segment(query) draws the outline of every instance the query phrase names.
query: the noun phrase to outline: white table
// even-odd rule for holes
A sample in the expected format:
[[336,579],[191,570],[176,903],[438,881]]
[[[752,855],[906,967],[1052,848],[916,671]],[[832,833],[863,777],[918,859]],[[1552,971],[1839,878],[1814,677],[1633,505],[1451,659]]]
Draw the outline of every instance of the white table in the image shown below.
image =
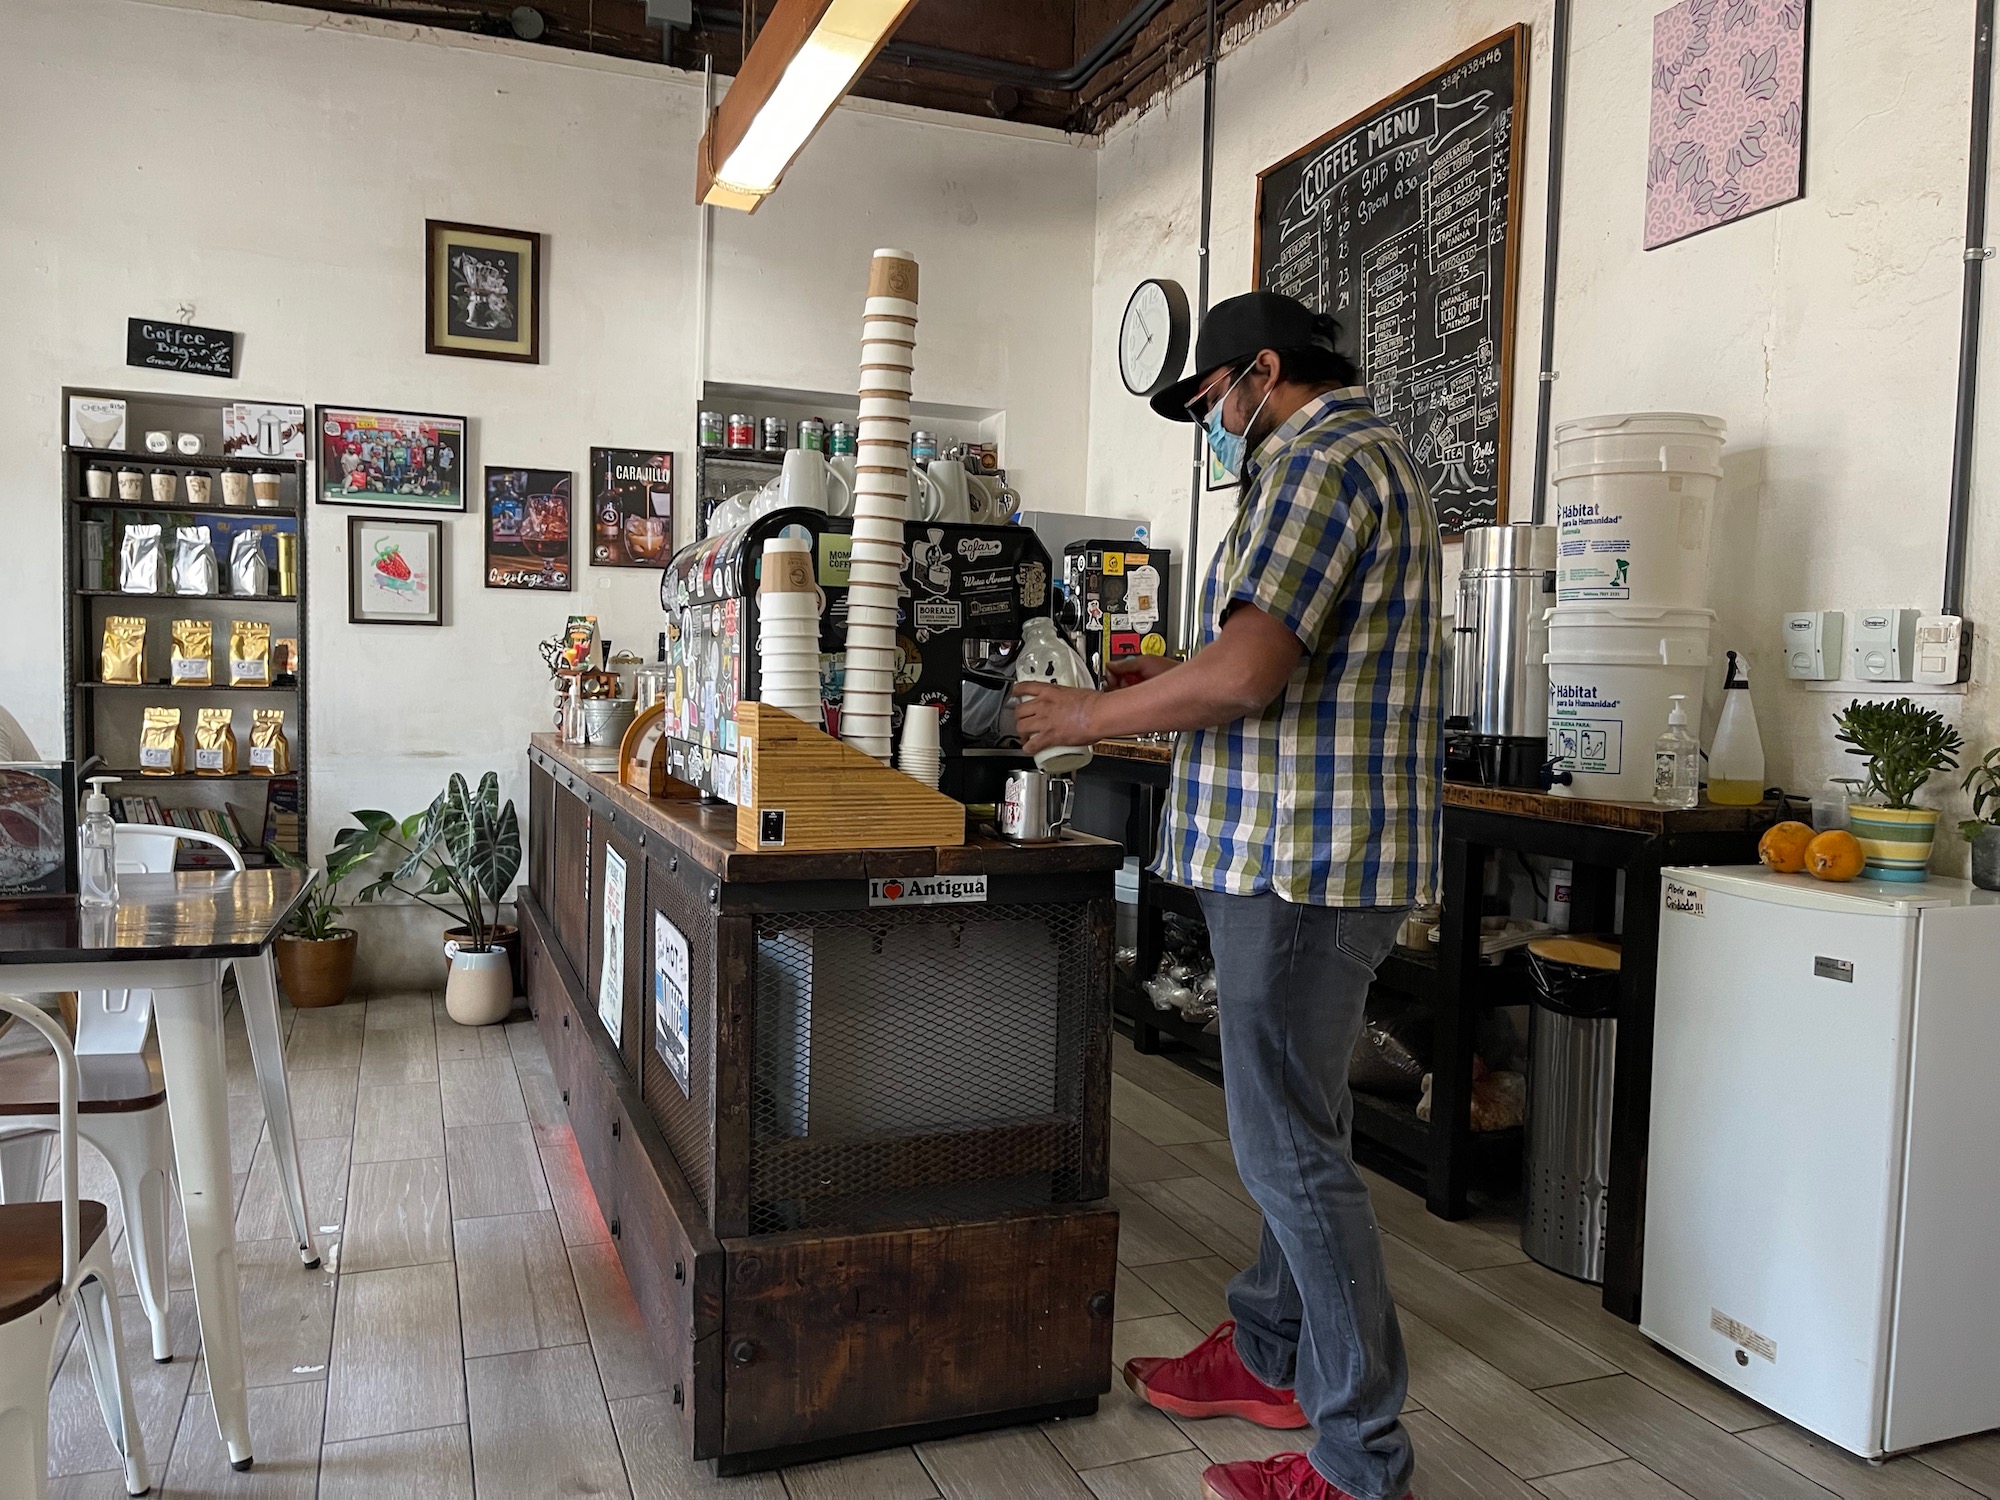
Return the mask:
[[312,872],[274,869],[121,876],[119,906],[106,910],[82,909],[76,903],[0,912],[0,989],[15,993],[141,987],[154,991],[154,1009],[199,1321],[217,1425],[234,1468],[247,1469],[252,1461],[241,1332],[220,983],[223,964],[253,956],[267,949],[310,887]]

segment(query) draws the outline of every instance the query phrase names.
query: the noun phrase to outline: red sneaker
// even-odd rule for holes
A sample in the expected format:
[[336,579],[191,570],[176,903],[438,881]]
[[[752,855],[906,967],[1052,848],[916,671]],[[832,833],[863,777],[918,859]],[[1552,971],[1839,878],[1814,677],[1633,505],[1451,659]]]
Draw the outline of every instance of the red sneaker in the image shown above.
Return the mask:
[[1191,1352],[1179,1357],[1141,1357],[1128,1361],[1123,1372],[1128,1387],[1155,1408],[1186,1417],[1234,1416],[1272,1429],[1297,1429],[1310,1424],[1291,1392],[1266,1385],[1245,1368],[1234,1347],[1234,1321],[1225,1321]]
[[[1347,1492],[1325,1480],[1302,1453],[1284,1453],[1262,1461],[1247,1461],[1209,1467],[1203,1474],[1202,1489],[1204,1500],[1356,1500]],[[1416,1500],[1412,1491],[1403,1500]]]

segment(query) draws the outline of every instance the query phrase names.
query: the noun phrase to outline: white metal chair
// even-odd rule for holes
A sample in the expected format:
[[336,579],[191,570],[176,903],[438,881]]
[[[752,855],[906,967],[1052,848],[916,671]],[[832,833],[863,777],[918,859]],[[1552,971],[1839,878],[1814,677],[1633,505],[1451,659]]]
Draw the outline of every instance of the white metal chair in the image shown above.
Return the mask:
[[[118,1184],[137,1290],[150,1323],[155,1361],[169,1359],[167,1196],[173,1189],[173,1147],[168,1115],[156,1068],[141,1062],[152,1023],[151,991],[143,989],[84,991],[79,996],[76,1053],[87,1059],[80,1133],[107,1158]],[[321,1264],[310,1235],[283,1054],[273,959],[267,954],[233,961],[240,1004],[262,1096],[279,1187],[305,1268]],[[0,1202],[25,1202],[37,1198],[46,1173],[48,1133],[57,1127],[44,1092],[40,1107],[0,1073]],[[245,868],[238,850],[204,831],[120,823],[117,827],[117,868],[121,874],[172,872],[177,841],[212,844],[225,852],[236,870]]]
[[0,1495],[43,1498],[47,1492],[49,1397],[58,1338],[66,1312],[74,1305],[100,1410],[123,1463],[128,1494],[145,1495],[150,1486],[142,1436],[124,1363],[106,1208],[96,1201],[78,1201],[77,1185],[79,1065],[74,1050],[58,1024],[39,1009],[15,997],[0,994],[0,1013],[10,1013],[41,1033],[55,1052],[58,1089],[58,1126],[61,1202],[0,1204]]

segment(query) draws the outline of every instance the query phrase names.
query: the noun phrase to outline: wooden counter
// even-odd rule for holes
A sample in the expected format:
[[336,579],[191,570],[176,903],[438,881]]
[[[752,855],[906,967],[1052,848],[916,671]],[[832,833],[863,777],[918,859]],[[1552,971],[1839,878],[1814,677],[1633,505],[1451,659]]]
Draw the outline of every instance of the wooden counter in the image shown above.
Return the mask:
[[[1089,1412],[1109,1385],[1118,1215],[1107,1206],[1112,879],[1121,846],[1079,836],[1038,848],[979,838],[959,848],[788,853],[738,849],[733,808],[651,799],[581,766],[549,735],[531,744],[528,887],[521,901],[527,986],[589,1177],[642,1311],[668,1364],[687,1451],[731,1474],[1004,1423]],[[947,877],[950,903],[911,904],[930,877]],[[622,863],[625,901],[606,924],[605,890]]]

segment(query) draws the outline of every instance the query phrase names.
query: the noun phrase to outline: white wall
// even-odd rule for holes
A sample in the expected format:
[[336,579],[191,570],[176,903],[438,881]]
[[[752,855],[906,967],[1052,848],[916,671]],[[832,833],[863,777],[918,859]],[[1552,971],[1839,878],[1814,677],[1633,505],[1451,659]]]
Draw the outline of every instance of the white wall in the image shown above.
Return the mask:
[[[0,697],[47,753],[62,744],[59,387],[93,385],[469,414],[472,463],[586,469],[591,444],[674,447],[691,494],[698,258],[692,170],[701,121],[700,81],[653,67],[228,0],[12,0],[0,69],[10,128],[0,163],[0,273],[11,357],[0,370],[0,507],[14,564],[0,596]],[[715,216],[709,379],[852,392],[869,251],[882,243],[913,249],[924,268],[916,398],[1007,411],[1005,459],[1031,504],[1075,509],[1082,499],[1095,149],[1047,132],[858,104],[839,110],[762,212]],[[534,647],[574,611],[596,611],[608,636],[648,652],[659,622],[656,574],[578,566],[576,593],[545,597],[483,590],[477,512],[450,520],[449,627],[438,631],[347,625],[343,509],[310,511],[313,823],[317,847],[352,807],[419,808],[454,770],[496,769],[522,799],[527,734],[548,725],[549,690]],[[427,216],[540,230],[548,253],[544,362],[533,368],[423,354],[423,225]],[[228,385],[125,368],[124,318],[171,315],[185,301],[201,323],[241,333],[240,378]]]
[[[1654,252],[1640,249],[1652,17],[1664,0],[1596,0],[1578,5],[1571,56],[1554,417],[1661,408],[1715,412],[1731,427],[1710,581],[1719,639],[1761,663],[1754,690],[1772,779],[1803,793],[1853,766],[1832,741],[1829,713],[1846,699],[1790,686],[1777,676],[1777,623],[1788,608],[1938,607],[1941,586],[1959,304],[1973,0],[1917,0],[1891,7],[1820,3],[1811,17],[1806,196],[1793,204]],[[1227,56],[1219,66],[1212,297],[1249,289],[1256,172],[1464,48],[1518,20],[1530,23],[1533,59],[1522,221],[1512,477],[1523,520],[1532,474],[1551,5],[1510,0],[1386,6],[1363,0],[1310,0]],[[1184,530],[1188,444],[1123,392],[1108,351],[1127,295],[1143,275],[1197,278],[1200,100],[1198,82],[1110,131],[1099,157],[1096,322],[1088,508],[1157,515],[1169,536]],[[1987,687],[2000,537],[1987,487],[1976,480],[1968,614],[1986,626],[1969,694],[1935,699],[1980,749],[2000,735],[2000,720]],[[1222,514],[1211,505],[1203,518],[1203,551],[1213,542]],[[1962,801],[1938,781],[1930,800],[1956,810]]]

